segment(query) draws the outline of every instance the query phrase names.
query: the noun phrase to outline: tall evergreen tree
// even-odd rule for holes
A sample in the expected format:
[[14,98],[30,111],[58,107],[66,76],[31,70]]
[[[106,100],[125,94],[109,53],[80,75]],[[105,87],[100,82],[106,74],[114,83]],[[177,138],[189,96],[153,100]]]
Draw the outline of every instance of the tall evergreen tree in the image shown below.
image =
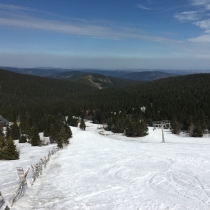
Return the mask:
[[4,148],[6,145],[5,137],[2,135],[0,135],[0,150]]
[[52,123],[50,126],[50,142],[53,143],[57,142],[57,135],[58,137],[57,132],[54,125]]
[[174,121],[174,123],[173,121],[171,125],[172,127],[172,133],[175,134],[179,134],[181,130],[181,127],[179,122],[178,121]]
[[70,138],[72,137],[72,133],[71,128],[67,125],[66,124],[64,125],[66,133],[69,139]]
[[11,135],[12,139],[19,139],[20,137],[20,131],[18,126],[16,122],[11,126],[11,130],[9,131],[11,131]]
[[38,129],[35,125],[33,128],[33,133],[31,139],[31,145],[34,146],[40,146],[41,144],[40,138],[39,134]]
[[11,130],[8,126],[7,128],[6,137],[7,141],[11,136]]
[[141,122],[139,124],[138,129],[138,133],[137,131],[138,135],[139,136],[143,136],[147,135],[148,130],[147,123],[146,125],[145,121],[141,120]]
[[111,131],[111,130],[113,123],[113,121],[110,117],[107,121],[107,126],[106,130]]
[[126,130],[126,136],[131,137],[135,136],[135,127],[134,122],[130,121],[127,125]]
[[72,116],[68,116],[67,119],[66,123],[69,125],[71,125]]
[[31,126],[28,131],[28,139],[30,140],[30,144],[34,133],[34,126]]
[[66,130],[64,126],[62,126],[58,135],[58,147],[61,148],[65,145],[69,144],[69,140],[68,135],[66,132]]

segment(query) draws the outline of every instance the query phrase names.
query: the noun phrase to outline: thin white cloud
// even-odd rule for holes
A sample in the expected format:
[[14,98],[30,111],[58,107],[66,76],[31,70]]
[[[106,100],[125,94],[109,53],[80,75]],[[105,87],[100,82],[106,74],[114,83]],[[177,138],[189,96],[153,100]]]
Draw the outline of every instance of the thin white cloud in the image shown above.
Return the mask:
[[14,10],[30,11],[38,11],[30,8],[24,7],[23,7],[15,5],[0,4],[0,9],[3,10],[8,10],[6,11],[11,10],[15,11]]
[[193,6],[197,6],[205,8],[206,10],[210,10],[210,0],[191,0]]
[[194,11],[187,11],[179,13],[178,13],[174,15],[174,19],[175,18],[182,22],[191,21],[198,20],[199,16],[198,18],[198,12]]
[[198,21],[194,23],[194,24],[202,29],[204,29],[205,33],[206,33],[210,34],[210,19],[205,20],[199,21]]
[[18,15],[18,12],[25,12],[25,14],[30,12],[31,15],[31,11],[32,12],[39,15],[42,14],[53,17],[68,19],[72,19],[82,21],[86,22],[85,21],[87,20],[78,19],[74,18],[70,18],[66,16],[55,14],[57,13],[48,12],[43,10],[39,10],[26,7],[17,6],[17,5],[0,4],[0,15],[2,15],[7,12],[8,12],[8,13],[12,11],[13,12],[15,11],[14,15]]
[[210,41],[210,19],[205,19],[209,16],[210,4],[210,0],[189,0],[190,4],[189,6],[190,6],[194,8],[193,11],[186,11],[179,13],[175,14],[174,17],[175,18],[181,22],[192,22],[190,23],[198,27],[204,31],[203,34],[197,37],[191,38],[188,39],[189,42],[200,43],[209,43]]
[[[108,21],[103,21],[103,26],[100,25],[102,21],[73,19],[56,15],[52,13],[37,10],[25,7],[15,6],[17,5],[0,4],[0,26],[3,26],[15,28],[23,28],[27,29],[40,30],[51,31],[59,33],[64,33],[76,36],[85,36],[93,38],[108,39],[116,40],[123,39],[138,39],[149,40],[157,42],[161,42],[180,43],[181,41],[174,40],[168,39],[164,37],[158,36],[145,35],[143,31],[139,29],[131,28],[119,27],[119,23],[114,25]],[[36,14],[30,12],[43,13],[47,15],[47,19],[32,17]],[[143,6],[142,8],[149,10],[154,10]],[[58,17],[56,21],[55,18],[51,18],[51,16]],[[140,8],[142,5],[139,5]]]
[[153,8],[149,8],[144,6],[145,5],[139,4],[138,3],[137,7],[144,10],[155,10]]
[[200,36],[195,38],[188,39],[188,41],[198,43],[210,43],[210,35],[202,35],[204,36]]
[[112,34],[109,28],[99,26],[89,25],[77,25],[65,23],[57,21],[47,20],[35,18],[20,19],[14,18],[0,18],[0,25],[21,28],[35,29],[58,32],[62,33],[66,33],[74,35],[84,35],[89,36],[102,37],[109,36],[110,39],[113,34],[113,37],[111,38],[115,38],[113,32]]
[[210,43],[210,19],[205,20],[199,21],[192,23],[195,25],[199,27],[204,30],[204,32],[207,34],[199,36],[194,38],[188,39],[188,41],[193,42],[199,43],[197,42],[204,43]]
[[28,16],[24,16],[11,14],[11,16],[6,15],[8,16],[0,17],[0,26],[4,26],[16,28],[22,28],[38,30],[53,31],[53,32],[64,33],[76,36],[85,36],[93,38],[97,38],[117,40],[122,39],[132,39],[130,38],[138,39],[142,39],[154,41],[159,42],[169,42],[174,43],[181,42],[176,40],[172,40],[162,37],[146,35],[140,30],[130,28],[126,28],[111,26],[102,26],[88,23],[84,23],[84,21],[73,23],[72,21],[68,22],[65,22],[53,20],[47,20],[39,18],[35,18]]

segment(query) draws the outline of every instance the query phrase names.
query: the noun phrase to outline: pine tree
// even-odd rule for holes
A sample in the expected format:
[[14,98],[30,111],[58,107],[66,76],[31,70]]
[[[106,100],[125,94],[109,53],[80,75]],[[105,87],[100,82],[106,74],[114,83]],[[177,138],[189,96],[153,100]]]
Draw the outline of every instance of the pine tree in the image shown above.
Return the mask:
[[135,136],[134,132],[135,134],[134,128],[134,124],[131,120],[127,125],[126,130],[126,135],[127,137],[131,137]]
[[26,123],[22,121],[20,124],[19,128],[20,130],[20,135],[25,134],[26,134]]
[[194,127],[195,127],[193,123],[191,123],[188,129],[189,136],[192,137],[193,135]]
[[29,128],[28,133],[28,138],[30,141],[30,143],[34,134],[34,126],[33,126]]
[[68,135],[66,132],[65,128],[66,127],[62,126],[58,135],[58,146],[59,148],[63,148],[63,145],[65,145],[69,144]]
[[196,125],[194,128],[193,132],[192,137],[202,137],[203,135],[203,130],[202,130],[200,125]]
[[71,128],[67,125],[66,124],[64,125],[66,133],[68,136],[68,138],[71,138],[72,137],[72,133]]
[[107,126],[106,130],[111,131],[112,126],[113,124],[113,120],[112,119],[108,119],[107,122]]
[[58,139],[57,144],[58,148],[63,148],[63,144],[61,139]]
[[24,123],[23,129],[21,126],[21,130],[22,134],[26,134],[26,136],[29,140],[30,139],[30,135],[28,134],[30,134],[30,130],[31,128],[29,124],[28,123]]
[[5,139],[3,135],[0,135],[0,160],[2,159],[6,159],[4,157],[4,151],[6,144]]
[[57,142],[57,132],[54,125],[52,124],[51,123],[50,130],[50,142],[53,143]]
[[0,136],[4,136],[3,129],[0,125]]
[[11,135],[12,139],[19,139],[20,137],[20,131],[18,126],[16,122],[11,126]]
[[71,126],[76,127],[78,126],[78,120],[76,119],[72,119],[71,122]]
[[176,121],[172,122],[172,133],[175,134],[179,134],[181,129],[180,123]]
[[69,125],[71,125],[72,116],[68,116],[66,124],[67,123]]
[[44,117],[43,121],[44,121],[43,125],[44,123],[44,135],[45,137],[49,137],[50,135],[50,127],[52,123],[52,118],[49,116],[45,117]]
[[148,128],[146,123],[144,123],[146,122],[142,120],[139,124],[138,122],[138,133],[137,131],[138,134],[137,135],[141,137],[147,135]]
[[31,140],[31,145],[34,146],[40,146],[41,144],[40,138],[38,130],[39,129],[35,126],[34,125],[33,132]]
[[86,125],[83,119],[82,118],[80,125],[80,129],[85,130],[86,129]]
[[7,140],[7,144],[6,149],[4,152],[4,158],[8,160],[14,160],[19,159],[19,152],[18,152],[15,144],[14,143],[14,142],[11,137]]
[[3,135],[0,135],[0,151],[2,147],[3,149],[6,145],[5,139]]
[[120,130],[121,130],[120,127],[120,121],[118,119],[115,123],[114,133],[121,133]]
[[131,137],[140,137],[145,136],[148,130],[146,123],[143,121],[139,122],[139,120],[134,120],[136,121],[131,121],[129,122],[127,127],[126,130],[126,136]]
[[6,138],[8,141],[9,137],[11,137],[11,130],[8,126],[6,134]]
[[27,141],[26,136],[22,135],[19,140],[19,143],[26,143]]
[[45,137],[49,137],[50,135],[50,134],[47,128],[46,127],[43,133]]
[[125,119],[120,117],[121,118],[117,118],[115,121],[114,132],[117,133],[123,133],[126,128],[126,124]]

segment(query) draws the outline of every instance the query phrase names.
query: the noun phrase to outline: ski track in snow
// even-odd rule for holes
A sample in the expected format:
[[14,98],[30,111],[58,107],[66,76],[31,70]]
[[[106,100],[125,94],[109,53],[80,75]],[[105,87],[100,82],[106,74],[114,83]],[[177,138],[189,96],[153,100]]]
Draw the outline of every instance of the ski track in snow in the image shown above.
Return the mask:
[[[63,210],[67,209],[74,210],[139,210],[151,209],[158,210],[174,209],[187,210],[210,209],[210,138],[186,138],[173,135],[168,131],[165,131],[165,144],[161,144],[161,130],[156,129],[154,132],[151,127],[148,136],[141,138],[127,138],[119,134],[107,136],[103,136],[98,133],[97,126],[87,122],[87,131],[82,131],[78,128],[72,127],[73,137],[69,146],[55,154],[51,159],[43,173],[36,181],[33,186],[29,185],[24,197],[17,201],[12,208],[12,210]],[[14,167],[19,161],[10,162],[0,161],[1,177],[4,177],[4,181],[0,181],[0,188],[7,199],[11,196],[15,189],[15,183],[18,183],[18,176],[10,174]],[[20,159],[20,166],[30,164],[26,158]],[[46,147],[43,156],[47,154],[48,147]],[[36,151],[30,153],[31,156],[35,156]]]

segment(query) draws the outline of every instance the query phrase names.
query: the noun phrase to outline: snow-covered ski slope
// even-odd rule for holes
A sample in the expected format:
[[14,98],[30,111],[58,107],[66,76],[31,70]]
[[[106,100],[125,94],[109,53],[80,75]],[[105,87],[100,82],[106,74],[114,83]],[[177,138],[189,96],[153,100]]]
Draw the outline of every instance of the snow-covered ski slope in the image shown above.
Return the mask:
[[[79,209],[84,210],[125,210],[148,209],[152,210],[163,209],[178,209],[182,210],[187,209],[191,210],[198,209],[206,210],[210,208],[210,138],[190,138],[173,135],[165,129],[165,136],[166,144],[160,143],[162,141],[161,130],[157,129],[154,131],[150,127],[148,136],[141,138],[127,138],[119,134],[113,135],[103,136],[98,133],[97,125],[86,123],[87,127],[86,131],[82,131],[78,128],[72,128],[73,136],[71,143],[67,148],[59,152],[54,156],[42,175],[38,179],[32,187],[28,186],[25,196],[15,203],[12,209],[21,210],[46,210],[75,210]],[[6,161],[0,161],[1,179],[0,188],[5,197],[10,196],[8,191],[3,189],[11,185],[8,175],[5,165]],[[21,156],[21,160],[13,162],[19,166],[26,166],[26,158]],[[29,160],[32,152],[28,151]],[[48,147],[43,147],[45,153]],[[33,151],[34,147],[28,147]]]

